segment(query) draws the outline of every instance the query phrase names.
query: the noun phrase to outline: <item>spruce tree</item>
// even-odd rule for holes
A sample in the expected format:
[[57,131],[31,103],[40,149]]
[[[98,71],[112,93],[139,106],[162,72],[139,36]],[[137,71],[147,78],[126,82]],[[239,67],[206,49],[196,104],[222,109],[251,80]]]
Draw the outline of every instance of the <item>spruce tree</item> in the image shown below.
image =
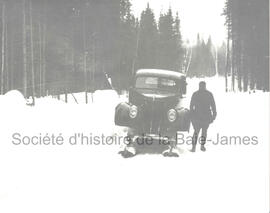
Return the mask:
[[129,0],[121,0],[120,3],[120,36],[119,40],[120,58],[120,66],[119,70],[117,74],[118,83],[118,87],[123,88],[127,88],[130,83],[132,77],[133,71],[134,60],[136,60],[136,55],[137,31],[136,20],[133,14],[132,15],[131,6],[132,6]]
[[158,60],[157,56],[158,46],[158,32],[157,25],[154,14],[153,10],[150,7],[149,2],[146,9],[142,12],[140,22],[139,35],[138,56],[137,68],[158,68]]

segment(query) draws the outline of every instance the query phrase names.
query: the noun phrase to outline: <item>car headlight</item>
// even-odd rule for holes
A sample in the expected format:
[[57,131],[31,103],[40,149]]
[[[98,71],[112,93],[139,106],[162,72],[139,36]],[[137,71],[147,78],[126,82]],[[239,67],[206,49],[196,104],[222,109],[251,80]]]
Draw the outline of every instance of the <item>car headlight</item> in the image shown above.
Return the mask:
[[137,106],[134,105],[130,107],[129,114],[130,118],[134,119],[135,118],[137,117],[138,111],[138,110]]
[[175,121],[177,117],[177,113],[175,109],[170,109],[167,114],[168,118],[168,119],[170,122],[174,122]]

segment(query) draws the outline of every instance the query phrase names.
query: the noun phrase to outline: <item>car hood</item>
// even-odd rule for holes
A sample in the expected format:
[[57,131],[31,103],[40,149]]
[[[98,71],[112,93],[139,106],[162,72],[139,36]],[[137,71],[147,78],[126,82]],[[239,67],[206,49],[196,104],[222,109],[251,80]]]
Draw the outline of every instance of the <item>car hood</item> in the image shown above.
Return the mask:
[[175,107],[179,101],[179,95],[174,94],[176,93],[159,91],[146,90],[136,89],[132,89],[131,91],[130,89],[129,98],[131,103],[139,106],[142,105],[144,105],[148,103],[162,104],[163,106],[171,107]]

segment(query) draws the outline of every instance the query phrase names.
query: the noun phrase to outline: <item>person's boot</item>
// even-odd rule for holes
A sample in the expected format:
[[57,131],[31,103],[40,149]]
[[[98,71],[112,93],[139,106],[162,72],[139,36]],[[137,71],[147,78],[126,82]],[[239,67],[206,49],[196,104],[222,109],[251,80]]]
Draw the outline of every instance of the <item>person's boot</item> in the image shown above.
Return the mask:
[[192,153],[196,152],[196,146],[193,145],[191,150],[189,151],[192,152],[194,152]]
[[205,146],[203,145],[201,145],[201,151],[205,152],[206,150]]

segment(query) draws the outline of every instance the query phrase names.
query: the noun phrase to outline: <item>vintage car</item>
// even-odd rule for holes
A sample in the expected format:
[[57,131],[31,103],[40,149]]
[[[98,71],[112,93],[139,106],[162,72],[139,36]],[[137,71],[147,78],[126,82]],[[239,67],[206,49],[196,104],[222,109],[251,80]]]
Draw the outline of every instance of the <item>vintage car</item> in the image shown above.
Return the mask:
[[186,79],[185,75],[178,72],[165,70],[151,69],[143,69],[136,72],[132,85],[129,91],[129,99],[127,103],[120,103],[115,110],[115,125],[128,127],[126,147],[120,153],[124,157],[131,157],[137,154],[139,145],[153,145],[154,142],[165,147],[167,146],[167,151],[161,153],[165,156],[178,156],[178,154],[173,151],[176,146],[177,133],[183,131],[189,131],[190,125],[189,110],[183,106],[184,95],[186,94]]

